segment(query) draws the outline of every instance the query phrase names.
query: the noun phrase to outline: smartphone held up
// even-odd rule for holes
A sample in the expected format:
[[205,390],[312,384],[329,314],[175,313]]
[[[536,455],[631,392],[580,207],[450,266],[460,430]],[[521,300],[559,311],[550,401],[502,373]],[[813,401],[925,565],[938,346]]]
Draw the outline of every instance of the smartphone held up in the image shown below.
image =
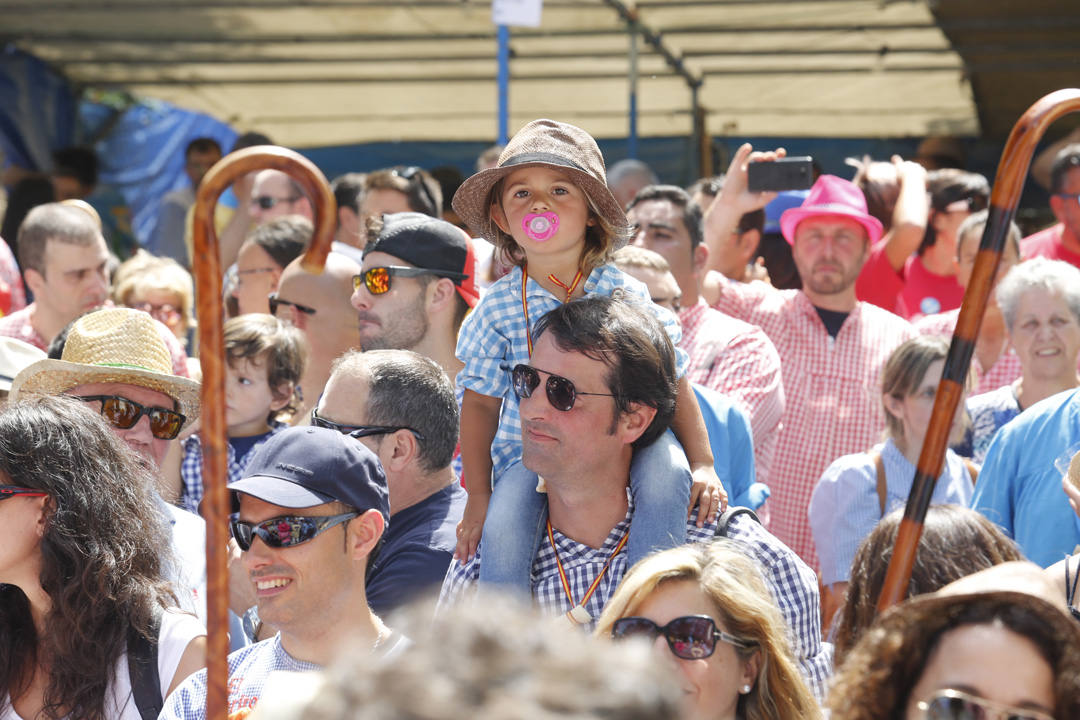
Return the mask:
[[813,185],[814,176],[811,157],[806,156],[786,157],[771,161],[751,162],[747,167],[747,187],[752,192],[774,192],[809,189]]

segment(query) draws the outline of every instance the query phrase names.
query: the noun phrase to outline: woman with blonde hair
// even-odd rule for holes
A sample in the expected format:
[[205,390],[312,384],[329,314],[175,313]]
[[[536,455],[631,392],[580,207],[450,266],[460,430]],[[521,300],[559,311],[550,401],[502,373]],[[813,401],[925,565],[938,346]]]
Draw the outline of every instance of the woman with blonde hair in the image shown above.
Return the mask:
[[629,571],[600,617],[595,635],[614,638],[643,637],[675,668],[682,682],[687,704],[685,717],[692,720],[795,720],[820,717],[820,711],[793,658],[781,614],[755,562],[730,541],[720,540],[711,543],[686,545],[648,556]]
[[120,265],[115,274],[113,285],[113,301],[119,305],[145,311],[168,327],[181,343],[187,344],[189,332],[196,324],[194,309],[194,288],[191,274],[173,259],[141,252]]

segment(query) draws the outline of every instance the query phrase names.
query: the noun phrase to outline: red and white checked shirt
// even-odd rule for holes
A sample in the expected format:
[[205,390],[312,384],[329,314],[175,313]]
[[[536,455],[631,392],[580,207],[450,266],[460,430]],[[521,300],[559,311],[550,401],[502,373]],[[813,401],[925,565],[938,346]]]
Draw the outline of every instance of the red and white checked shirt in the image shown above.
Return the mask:
[[[975,355],[972,356],[971,365],[975,373],[976,385],[970,395],[974,396],[989,392],[1011,383],[1021,376],[1022,370],[1020,361],[1010,344],[1006,343],[1005,347],[995,363],[988,370],[984,370]],[[959,308],[920,318],[915,324],[916,329],[923,335],[940,335],[951,341],[959,315]]]
[[679,346],[689,354],[690,367],[688,376],[691,381],[726,395],[740,405],[750,419],[753,438],[756,480],[767,485],[784,407],[784,395],[780,358],[773,344],[761,328],[734,318],[709,306],[704,299],[699,298],[697,304],[683,309],[677,314],[684,330]]
[[828,465],[839,456],[867,450],[880,440],[884,426],[879,374],[890,353],[899,345],[917,334],[913,326],[904,319],[873,305],[860,301],[848,316],[835,339],[830,337],[808,297],[800,290],[777,290],[762,282],[724,284],[716,309],[762,327],[777,349],[782,361],[785,409],[768,484],[771,489],[771,531],[813,567],[818,565],[807,514],[812,490]]
[[[27,343],[47,352],[51,339],[47,340],[38,333],[31,323],[31,315],[36,304],[32,303],[23,309],[0,318],[0,336],[12,337]],[[160,334],[167,347],[170,354],[174,374],[186,378],[190,376],[187,364],[187,354],[183,346],[165,325],[155,320]],[[105,306],[112,307],[111,302]]]

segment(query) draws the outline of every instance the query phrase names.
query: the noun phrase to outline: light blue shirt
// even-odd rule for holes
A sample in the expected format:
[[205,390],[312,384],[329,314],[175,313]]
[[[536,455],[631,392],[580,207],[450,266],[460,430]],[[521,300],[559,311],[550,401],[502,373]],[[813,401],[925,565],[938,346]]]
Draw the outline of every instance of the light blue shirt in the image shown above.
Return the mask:
[[[820,563],[822,583],[826,585],[849,581],[853,560],[859,545],[870,533],[883,516],[877,489],[877,473],[873,458],[866,452],[839,457],[829,466],[815,487],[810,502],[808,513],[812,532]],[[886,477],[886,496],[885,513],[905,506],[912,488],[916,467],[900,452],[891,439],[874,447],[881,455]],[[961,457],[947,449],[943,470],[935,485],[930,504],[955,504],[967,506],[973,497],[972,479]]]
[[1080,524],[1061,486],[1061,479],[1073,454],[1080,450],[1080,390],[1068,390],[1040,401],[998,430],[989,447],[972,503],[973,508],[1001,527],[1015,541],[1028,559],[1044,567],[1054,564],[1073,552],[1080,541]]
[[[457,378],[456,387],[503,400],[498,428],[491,450],[494,478],[498,478],[510,465],[521,457],[521,427],[518,401],[510,383],[510,370],[518,364],[529,364],[528,336],[541,318],[563,302],[530,278],[525,286],[530,326],[527,330],[522,302],[522,268],[516,267],[491,286],[477,307],[466,316],[459,334],[455,354],[465,365]],[[678,378],[684,377],[688,367],[688,355],[677,347],[682,334],[677,318],[669,311],[654,304],[644,283],[618,270],[613,264],[597,266],[583,284],[585,295],[613,296],[618,289],[625,293],[624,300],[641,302],[641,308],[651,312],[660,320],[675,347]]]

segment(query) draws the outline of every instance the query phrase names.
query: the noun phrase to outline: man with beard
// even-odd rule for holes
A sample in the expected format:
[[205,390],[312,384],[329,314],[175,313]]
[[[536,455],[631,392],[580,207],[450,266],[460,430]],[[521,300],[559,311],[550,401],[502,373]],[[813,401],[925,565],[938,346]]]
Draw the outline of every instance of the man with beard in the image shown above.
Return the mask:
[[[876,442],[885,426],[880,399],[880,373],[884,362],[895,347],[916,334],[912,326],[900,317],[856,299],[855,282],[872,246],[882,235],[882,224],[868,213],[863,193],[851,182],[827,174],[818,179],[801,206],[784,211],[780,225],[802,279],[802,289],[779,291],[762,282],[723,284],[716,309],[764,328],[781,357],[786,404],[769,479],[772,532],[812,566],[817,564],[807,513],[811,491],[827,465],[839,456],[865,450]],[[731,233],[742,214],[764,206],[774,194],[749,192],[745,176],[751,148],[747,143],[736,154],[720,192],[706,217],[713,233]]]
[[384,349],[411,350],[432,359],[441,366],[450,378],[455,378],[463,365],[454,355],[458,329],[467,312],[477,303],[479,296],[474,279],[475,260],[468,238],[462,230],[447,222],[416,212],[385,214],[380,220],[370,220],[362,272],[355,277],[351,301],[358,314],[360,343],[363,350]]

